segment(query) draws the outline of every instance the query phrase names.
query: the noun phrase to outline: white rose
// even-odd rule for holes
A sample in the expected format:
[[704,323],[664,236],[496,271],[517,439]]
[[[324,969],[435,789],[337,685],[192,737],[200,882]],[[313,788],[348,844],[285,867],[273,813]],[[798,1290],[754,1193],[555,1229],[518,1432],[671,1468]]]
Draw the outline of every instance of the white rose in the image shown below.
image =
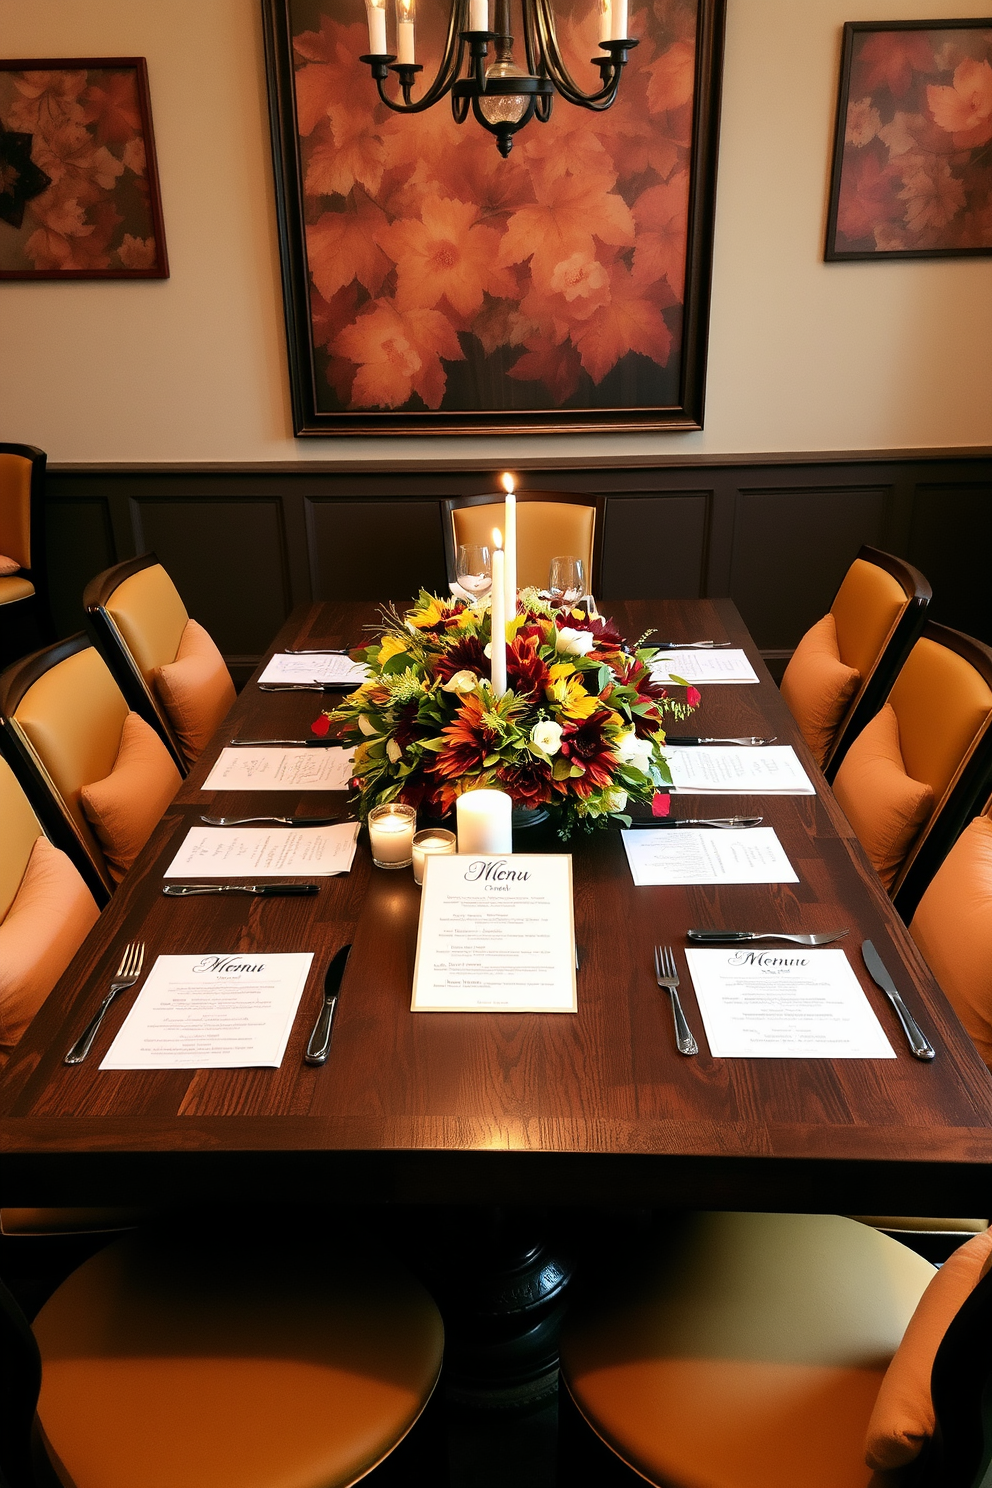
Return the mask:
[[643,772],[647,771],[652,755],[652,746],[650,740],[639,738],[634,730],[630,730],[619,738],[615,746],[620,760]]
[[377,729],[366,715],[359,715],[358,720],[358,725],[361,732],[368,737],[375,737],[377,734]]
[[544,721],[536,724],[533,728],[530,735],[530,740],[547,755],[552,756],[559,751],[563,731],[560,725],[552,721]]
[[462,669],[455,673],[448,682],[442,685],[442,690],[461,695],[465,695],[476,691],[479,679],[475,673],[467,669]]
[[558,630],[556,638],[556,646],[559,651],[566,654],[581,656],[588,654],[596,644],[596,638],[591,632],[564,627]]
[[603,807],[608,812],[623,812],[627,806],[628,798],[628,792],[615,788],[611,788],[603,793]]
[[386,752],[389,759],[392,763],[398,763],[402,756],[402,750],[395,739],[389,739],[386,744]]

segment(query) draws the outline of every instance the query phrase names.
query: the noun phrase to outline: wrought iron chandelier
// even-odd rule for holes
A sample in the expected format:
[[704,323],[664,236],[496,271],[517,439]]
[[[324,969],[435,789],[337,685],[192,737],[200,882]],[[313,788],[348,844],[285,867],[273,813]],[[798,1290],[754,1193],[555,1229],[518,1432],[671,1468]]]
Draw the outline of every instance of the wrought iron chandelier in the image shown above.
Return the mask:
[[[412,114],[426,111],[450,91],[454,119],[461,125],[468,117],[469,107],[480,125],[495,136],[498,149],[504,158],[510,154],[514,134],[535,117],[542,123],[550,118],[556,92],[571,104],[595,111],[606,111],[615,101],[628,52],[639,43],[623,34],[627,27],[628,0],[599,0],[601,55],[591,59],[601,72],[601,87],[590,93],[581,89],[570,75],[559,46],[551,0],[521,0],[526,70],[514,63],[509,0],[495,0],[495,30],[489,27],[489,0],[453,0],[445,45],[436,77],[420,98],[413,99],[413,86],[423,67],[415,61],[415,0],[396,0],[396,54],[386,50],[386,0],[366,0],[370,52],[359,59],[369,65],[382,102],[395,113]],[[384,86],[391,71],[397,75],[402,101],[388,97]],[[490,42],[495,45],[495,59],[487,68]]]

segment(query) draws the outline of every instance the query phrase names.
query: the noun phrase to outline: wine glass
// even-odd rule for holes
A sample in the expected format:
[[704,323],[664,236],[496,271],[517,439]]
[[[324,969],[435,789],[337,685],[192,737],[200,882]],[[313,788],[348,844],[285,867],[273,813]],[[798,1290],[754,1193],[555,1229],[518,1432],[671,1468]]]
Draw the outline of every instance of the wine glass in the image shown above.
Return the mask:
[[558,556],[551,559],[549,578],[549,587],[553,603],[572,605],[586,593],[584,565],[581,559],[573,556]]
[[491,571],[491,558],[488,546],[475,544],[465,544],[458,547],[456,559],[456,577],[458,585],[474,598],[479,598],[490,590],[492,582]]

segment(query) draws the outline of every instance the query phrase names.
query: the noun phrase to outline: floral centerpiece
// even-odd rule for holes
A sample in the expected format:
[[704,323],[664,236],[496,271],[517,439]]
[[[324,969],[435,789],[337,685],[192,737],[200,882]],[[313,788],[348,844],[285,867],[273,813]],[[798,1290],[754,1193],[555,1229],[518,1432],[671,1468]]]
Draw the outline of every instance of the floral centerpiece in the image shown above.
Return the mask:
[[688,686],[682,699],[651,678],[650,666],[658,649],[640,641],[629,645],[605,618],[545,603],[535,590],[523,590],[517,615],[507,624],[507,691],[498,697],[491,686],[489,602],[439,598],[423,591],[407,615],[385,608],[381,637],[351,656],[368,667],[368,680],[313,725],[319,734],[337,725],[344,742],[355,745],[354,774],[362,820],[372,807],[398,799],[438,818],[447,814],[463,791],[483,787],[505,790],[519,808],[548,808],[565,839],[577,824],[589,827],[623,815],[629,800],[661,806],[663,788],[671,779],[663,750],[665,716],[684,719],[700,701],[697,690]]

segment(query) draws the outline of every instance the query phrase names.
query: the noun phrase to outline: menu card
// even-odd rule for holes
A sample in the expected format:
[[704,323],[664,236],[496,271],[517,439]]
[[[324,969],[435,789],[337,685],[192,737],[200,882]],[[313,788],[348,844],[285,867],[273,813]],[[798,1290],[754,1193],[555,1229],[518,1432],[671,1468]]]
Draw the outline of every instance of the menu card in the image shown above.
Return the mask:
[[347,654],[298,655],[287,653],[275,653],[258,680],[267,683],[301,683],[319,682],[325,685],[337,685],[356,688],[365,680],[367,673],[364,664],[353,662]]
[[720,1057],[820,1058],[896,1058],[894,1052],[842,949],[736,947],[716,949],[687,949],[686,957],[712,1055]]
[[732,746],[679,747],[666,745],[664,749],[671,773],[673,791],[686,794],[815,795],[815,788],[791,746],[738,747]]
[[294,828],[276,827],[220,827],[198,826],[191,828],[178,852],[164,873],[164,878],[241,878],[330,876],[350,872],[360,824],[355,821],[321,827]]
[[635,886],[794,883],[799,880],[774,830],[770,828],[736,829],[691,828],[624,830],[621,834]]
[[576,1010],[575,955],[570,855],[517,855],[478,857],[469,855],[426,858],[412,1004],[412,1011],[572,1012]]
[[233,954],[159,955],[100,1068],[107,1070],[279,1067],[313,959],[313,953],[245,953]]
[[670,650],[654,660],[651,666],[651,674],[654,681],[666,682],[675,676],[693,684],[756,684],[759,680],[744,651],[739,649],[693,649],[689,650]]
[[222,749],[201,789],[238,791],[277,790],[293,791],[310,790],[331,791],[348,789],[352,774],[353,750],[335,747],[257,748],[246,747]]

